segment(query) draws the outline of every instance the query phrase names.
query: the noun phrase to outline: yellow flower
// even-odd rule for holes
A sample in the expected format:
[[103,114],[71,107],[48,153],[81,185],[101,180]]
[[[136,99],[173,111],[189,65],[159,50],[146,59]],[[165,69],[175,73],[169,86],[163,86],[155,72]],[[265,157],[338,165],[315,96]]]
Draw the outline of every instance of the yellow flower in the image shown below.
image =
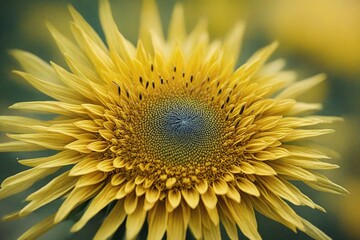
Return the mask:
[[49,24],[49,28],[68,65],[68,70],[52,62],[48,64],[32,54],[18,50],[12,52],[25,70],[15,72],[36,88],[54,99],[53,101],[24,102],[14,104],[9,108],[56,114],[52,120],[40,120],[17,116],[0,116],[0,127],[14,140],[0,144],[0,151],[18,151],[57,150],[55,155],[18,161],[30,169],[5,179],[1,186],[0,199],[24,191],[40,179],[64,169],[47,184],[27,197],[28,204],[19,211],[8,215],[4,219],[14,219],[25,216],[57,199],[62,199],[62,205],[51,215],[28,230],[19,239],[33,239],[47,231],[83,206],[85,211],[70,230],[76,232],[83,228],[91,218],[107,207],[109,212],[93,239],[106,239],[112,236],[122,224],[126,224],[126,239],[133,239],[138,235],[144,224],[148,224],[148,239],[162,239],[165,233],[168,239],[184,239],[188,228],[196,239],[220,239],[220,224],[224,226],[229,238],[237,239],[237,227],[250,239],[262,239],[257,230],[255,210],[295,231],[300,230],[317,239],[329,239],[324,233],[295,213],[288,203],[322,209],[292,184],[292,180],[299,180],[317,190],[343,194],[348,192],[319,173],[317,169],[332,169],[339,167],[323,161],[329,157],[315,148],[299,142],[300,140],[334,132],[330,129],[315,128],[310,126],[336,121],[337,117],[307,116],[309,112],[320,109],[321,104],[300,102],[295,99],[323,80],[325,76],[319,75],[294,83],[294,73],[282,70],[283,64],[281,60],[265,63],[276,47],[276,43],[259,50],[242,66],[235,68],[241,41],[243,26],[239,23],[223,41],[210,41],[204,22],[200,22],[189,35],[185,30],[182,6],[176,5],[169,25],[168,38],[164,39],[156,7],[154,1],[144,1],[139,40],[136,47],[125,39],[114,24],[108,0],[101,0],[100,5],[100,18],[107,44],[106,45],[76,10],[70,7],[73,20],[71,28],[75,40],[70,40]]

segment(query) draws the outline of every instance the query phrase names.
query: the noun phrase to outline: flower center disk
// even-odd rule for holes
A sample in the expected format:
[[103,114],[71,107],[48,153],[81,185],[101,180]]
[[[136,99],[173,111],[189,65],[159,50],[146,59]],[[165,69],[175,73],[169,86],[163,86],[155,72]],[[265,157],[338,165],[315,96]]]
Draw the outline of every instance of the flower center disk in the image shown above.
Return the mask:
[[223,130],[223,124],[219,112],[201,100],[184,97],[173,97],[175,98],[150,99],[144,104],[143,109],[144,109],[139,131],[144,142],[146,152],[151,156],[168,164],[181,165],[195,163],[200,163],[211,158],[213,154],[217,151],[220,145],[221,137]]

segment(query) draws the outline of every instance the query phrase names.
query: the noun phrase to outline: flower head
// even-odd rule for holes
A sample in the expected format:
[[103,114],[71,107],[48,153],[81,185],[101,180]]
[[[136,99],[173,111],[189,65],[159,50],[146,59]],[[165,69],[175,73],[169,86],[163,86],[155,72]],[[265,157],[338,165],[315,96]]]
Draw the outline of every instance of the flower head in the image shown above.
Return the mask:
[[80,14],[71,7],[73,40],[68,39],[49,24],[49,28],[68,65],[66,69],[52,62],[48,64],[32,54],[18,50],[12,52],[25,71],[15,71],[36,88],[55,100],[15,103],[10,108],[57,114],[53,120],[40,120],[16,116],[0,116],[0,127],[14,140],[0,144],[0,151],[32,151],[50,149],[58,152],[50,156],[18,161],[30,169],[5,179],[1,186],[0,199],[23,191],[42,178],[52,174],[54,179],[27,197],[28,204],[19,211],[4,217],[8,219],[23,217],[57,199],[62,199],[62,205],[51,215],[27,231],[21,238],[35,238],[62,221],[82,206],[86,209],[70,230],[75,232],[83,228],[89,220],[105,208],[109,210],[94,239],[106,239],[112,236],[122,224],[126,224],[126,239],[134,239],[144,225],[148,224],[148,239],[162,239],[165,233],[169,239],[185,239],[188,228],[195,238],[220,239],[220,224],[224,227],[230,239],[237,239],[237,227],[250,239],[260,239],[255,216],[255,210],[295,231],[300,230],[315,238],[328,239],[325,234],[297,214],[288,204],[303,205],[323,210],[290,182],[297,179],[318,190],[345,194],[344,189],[316,171],[320,169],[332,169],[338,166],[320,161],[328,157],[315,148],[298,143],[299,140],[334,132],[330,129],[314,128],[317,124],[333,122],[336,117],[306,116],[308,112],[320,109],[319,105],[296,101],[297,97],[323,80],[325,76],[319,75],[294,83],[294,73],[281,70],[284,61],[279,60],[266,64],[268,58],[276,47],[274,43],[258,51],[242,66],[235,68],[241,41],[243,25],[238,23],[224,41],[209,41],[205,23],[201,21],[189,35],[185,32],[182,5],[176,5],[170,23],[168,38],[164,39],[158,14],[153,1],[144,1],[139,41],[135,47],[118,31],[111,14],[108,1],[100,0],[100,17],[106,40],[106,45]]

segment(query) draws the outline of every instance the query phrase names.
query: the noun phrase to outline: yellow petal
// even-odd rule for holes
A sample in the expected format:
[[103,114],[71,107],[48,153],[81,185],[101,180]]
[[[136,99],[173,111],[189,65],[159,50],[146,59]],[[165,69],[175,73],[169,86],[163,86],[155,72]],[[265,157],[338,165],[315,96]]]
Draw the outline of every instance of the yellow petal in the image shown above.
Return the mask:
[[234,202],[230,199],[229,202],[233,208],[235,213],[233,216],[237,224],[246,237],[250,239],[261,239],[261,237],[257,230],[257,223],[253,207],[249,201],[245,198],[239,203]]
[[263,75],[268,75],[276,73],[277,74],[282,73],[284,73],[279,71],[282,70],[286,64],[286,61],[283,59],[277,59],[273,61],[271,61],[265,64],[263,68],[261,69],[260,74]]
[[0,199],[13,195],[22,191],[28,188],[34,184],[34,183],[43,178],[57,171],[60,168],[46,169],[37,168],[33,168],[19,173],[4,180],[2,184],[1,183],[0,195]]
[[0,152],[9,152],[34,151],[43,150],[47,148],[38,145],[20,141],[8,141],[10,142],[0,143]]
[[[136,185],[135,191],[137,196],[138,196],[138,197],[143,195],[148,191],[144,188],[143,187],[140,183],[140,185]],[[147,203],[149,202],[147,201],[146,201]]]
[[77,223],[75,223],[71,229],[71,232],[75,232],[81,230],[79,229],[83,228],[86,223],[102,209],[115,199],[116,194],[119,188],[115,187],[111,186],[113,185],[107,184],[103,189],[91,202],[89,206],[87,208],[85,212]]
[[72,89],[79,93],[83,98],[89,100],[86,102],[97,102],[97,100],[91,88],[88,84],[88,80],[69,72],[55,63],[51,62],[51,64],[58,78],[60,79],[68,86]]
[[144,202],[143,210],[147,211],[151,210],[154,206],[156,202],[155,203],[151,203],[147,201],[146,202],[146,198]]
[[224,52],[226,55],[225,61],[232,61],[236,62],[239,56],[242,40],[245,27],[244,23],[238,22],[227,36],[224,41]]
[[160,197],[160,193],[161,193],[159,189],[155,187],[151,187],[153,188],[149,188],[146,192],[146,196],[145,194],[146,200],[150,203],[156,203],[154,202],[158,201],[159,197]]
[[161,240],[166,230],[168,218],[168,214],[165,207],[165,203],[163,202],[158,202],[154,207],[153,209],[149,211],[148,216],[149,230],[147,238],[149,240]]
[[287,186],[281,182],[277,177],[273,176],[265,177],[266,176],[262,177],[258,177],[257,180],[261,183],[268,189],[274,193],[276,195],[282,198],[287,200],[295,205],[300,205],[300,202],[297,196],[298,195],[296,195],[286,187]]
[[30,84],[35,88],[47,95],[57,100],[69,103],[80,103],[83,99],[73,90],[65,86],[61,85],[41,79],[30,74],[25,72],[15,71],[14,72],[14,73],[23,78]]
[[106,159],[108,160],[103,160],[99,163],[98,163],[96,167],[99,171],[104,172],[110,172],[116,169],[115,168],[113,165],[113,159]]
[[116,195],[116,199],[121,199],[127,196],[128,195],[125,191],[125,185],[122,185],[118,191]]
[[35,112],[48,113],[53,113],[67,116],[78,117],[82,115],[87,114],[87,111],[80,105],[61,102],[51,101],[37,101],[35,102],[19,102],[12,105],[8,108],[13,109],[30,110]]
[[18,162],[24,165],[33,167],[37,166],[40,168],[51,168],[58,167],[75,164],[79,162],[82,158],[82,156],[77,153],[72,151],[64,150],[54,155],[46,157],[23,160],[21,160]]
[[87,146],[95,141],[92,139],[80,139],[78,140],[77,140],[65,145],[64,148],[76,151],[80,153],[91,153],[91,150]]
[[228,185],[225,181],[220,178],[221,179],[216,179],[213,183],[213,188],[214,192],[218,195],[225,195],[227,193],[228,189]]
[[334,183],[331,181],[325,176],[321,174],[317,173],[311,173],[315,176],[316,180],[317,181],[310,181],[306,180],[304,181],[306,184],[314,189],[321,191],[339,194],[342,194],[345,195],[350,193],[344,188],[339,185]]
[[69,176],[78,176],[88,174],[93,172],[97,172],[98,170],[96,167],[99,162],[100,161],[91,156],[86,156],[88,157],[85,157],[70,170]]
[[278,161],[281,162],[285,162],[289,164],[293,165],[306,169],[326,169],[326,170],[330,169],[334,169],[339,168],[339,166],[335,164],[332,164],[324,162],[318,160],[299,158],[285,158]]
[[238,178],[236,182],[239,189],[244,192],[257,197],[260,196],[260,193],[255,184],[249,180],[245,178]]
[[201,198],[203,203],[206,207],[212,209],[210,208],[215,208],[217,203],[217,197],[212,187],[209,187],[205,193],[201,195]]
[[14,50],[10,51],[11,55],[16,58],[16,59],[20,64],[23,69],[28,73],[34,76],[39,79],[45,80],[54,84],[63,85],[65,85],[58,78],[49,64],[44,61],[35,55],[25,51],[19,50]]
[[178,240],[185,240],[186,234],[186,226],[184,226],[184,221],[183,217],[182,210],[181,208],[176,208],[176,209],[168,214],[167,234],[167,238],[169,239]]
[[176,182],[176,178],[172,177],[173,178],[168,178],[166,182],[166,185],[167,189],[171,189],[175,184]]
[[105,112],[105,108],[104,107],[100,105],[90,104],[82,104],[83,107],[91,113],[95,115],[96,116],[101,116],[101,117],[103,116]]
[[294,180],[312,181],[316,181],[316,178],[313,173],[310,172],[304,169],[291,164],[287,164],[279,162],[278,163],[274,162],[270,162],[271,167],[275,170],[278,174],[287,176]]
[[150,31],[152,31],[161,39],[163,39],[163,35],[162,26],[159,13],[156,4],[154,0],[148,0],[143,2],[141,13],[140,27],[139,38],[143,43],[146,50],[151,52],[152,48],[152,39],[150,35]]
[[239,68],[243,70],[241,77],[243,79],[249,78],[259,71],[259,70],[263,65],[265,62],[277,47],[277,42],[275,42],[261,49],[256,52],[248,59],[246,63]]
[[74,43],[59,32],[54,26],[48,23],[46,25],[55,41],[57,45],[61,51],[68,65],[72,72],[85,79],[89,79],[91,81],[98,82],[100,78],[98,74],[89,60],[82,50]]
[[81,187],[75,187],[72,191],[66,198],[58,210],[54,219],[54,222],[57,223],[63,220],[67,217],[70,212],[82,203],[95,196],[94,195],[98,193],[103,186],[103,184],[98,184],[100,185],[93,185]]
[[31,202],[24,207],[20,212],[20,215],[26,215],[47,204],[63,196],[71,190],[75,185],[77,178],[75,177],[68,177],[68,171],[55,178],[43,187],[28,196],[26,200]]
[[322,104],[316,103],[312,103],[296,102],[291,108],[287,110],[285,114],[290,116],[297,115],[314,112],[318,111],[322,109]]
[[222,225],[223,225],[228,236],[231,240],[237,240],[238,238],[237,228],[234,220],[230,219],[222,210],[219,210],[219,214],[221,221]]
[[256,210],[265,216],[278,222],[281,223],[293,231],[296,232],[296,226],[293,222],[288,220],[289,218],[285,215],[284,214],[284,210],[282,209],[277,209],[278,206],[275,206],[272,202],[268,202],[268,201],[261,198],[252,198],[252,203]]
[[125,219],[126,215],[124,209],[124,204],[123,200],[119,200],[105,219],[99,229],[96,233],[94,237],[94,240],[100,240],[107,239],[112,236],[123,222]]
[[286,184],[287,189],[293,193],[295,195],[296,195],[299,200],[302,204],[303,205],[310,207],[314,209],[316,208],[317,209],[321,211],[326,212],[325,209],[320,206],[316,204],[308,197],[304,194],[297,188],[289,182],[287,180],[281,179],[280,179],[285,186]]
[[132,180],[127,181],[125,185],[125,191],[126,193],[130,193],[134,190],[136,185],[135,186],[135,182],[134,179],[130,179]]
[[132,214],[135,210],[136,212],[136,208],[138,208],[138,203],[139,199],[136,195],[135,191],[127,195],[124,202],[124,209],[127,215]]
[[48,149],[57,150],[64,150],[64,146],[70,142],[75,139],[73,138],[62,134],[54,133],[44,133],[22,134],[8,134],[8,136],[14,139],[19,140],[44,147]]
[[110,5],[108,0],[101,0],[100,3],[100,18],[102,27],[105,33],[106,39],[110,49],[110,54],[118,54],[124,59],[130,62],[131,57],[134,57],[135,49],[133,45],[123,37],[123,35],[119,32],[112,15]]
[[[184,45],[184,53],[185,59],[189,60],[188,64],[190,73],[191,72],[195,72],[196,71],[191,71],[192,67],[190,66],[195,66],[193,67],[199,66],[193,62],[196,59],[198,62],[201,58],[202,60],[202,55],[200,54],[204,47],[206,47],[208,43],[209,39],[208,33],[207,30],[207,22],[205,19],[201,19],[196,25],[186,39]],[[190,59],[193,58],[193,60]],[[201,51],[196,51],[199,50]]]
[[168,41],[172,43],[176,42],[174,41],[179,41],[180,43],[185,40],[186,34],[186,30],[184,16],[184,12],[182,4],[179,3],[175,5],[169,25],[168,34]]
[[199,180],[199,182],[195,183],[195,186],[196,190],[200,193],[198,194],[203,194],[207,191],[208,187],[208,183],[207,180],[203,179]]
[[[100,78],[109,84],[113,85],[113,81],[107,78],[105,72],[112,72],[117,73],[114,63],[110,57],[107,48],[104,49],[95,42],[78,24],[71,24],[71,29],[78,42],[80,46],[82,46],[87,56],[93,65],[96,70],[100,75]],[[88,83],[89,85],[94,84],[98,83],[89,81]],[[94,95],[97,97],[99,96]]]
[[86,21],[81,15],[80,13],[76,11],[76,10],[73,6],[69,5],[68,7],[71,14],[76,24],[80,26],[80,27],[91,39],[96,45],[104,51],[108,50],[107,49],[105,45],[99,36],[96,32]]
[[287,150],[282,147],[276,147],[270,148],[270,147],[265,150],[266,151],[261,151],[253,154],[254,158],[261,161],[274,160],[275,160],[289,156],[290,154]]
[[255,170],[255,174],[257,175],[266,176],[276,175],[277,173],[274,169],[265,162],[253,161],[250,162],[250,163]]
[[138,206],[135,210],[134,212],[127,216],[126,225],[126,239],[132,239],[136,238],[136,237],[140,231],[144,223],[146,216],[146,211],[143,209],[144,201],[143,199],[140,199]]
[[332,129],[313,129],[309,130],[301,129],[295,129],[295,130],[284,138],[281,140],[284,142],[288,142],[306,138],[308,138],[320,136],[326,134],[332,133],[336,132]]
[[221,239],[220,227],[219,223],[218,225],[213,225],[215,224],[211,223],[210,227],[206,228],[207,227],[203,228],[203,235],[204,239],[209,239],[216,240]]
[[259,131],[263,131],[268,130],[276,126],[278,123],[282,118],[282,116],[268,116],[256,121],[256,123],[261,130]]
[[229,189],[226,195],[228,197],[231,199],[232,199],[237,202],[240,202],[241,200],[240,193],[238,191],[233,185],[229,184],[228,185]]
[[174,209],[178,207],[181,201],[181,193],[180,191],[175,189],[171,189],[168,193],[167,200]]
[[276,96],[277,99],[283,99],[290,98],[294,99],[306,92],[324,80],[327,77],[323,74],[319,74],[305,80],[297,82],[291,85]]
[[56,225],[54,222],[54,218],[55,214],[53,214],[39,222],[33,226],[18,238],[20,240],[33,239],[37,239],[42,235],[47,232]]
[[304,232],[310,236],[311,237],[315,239],[324,240],[330,240],[332,239],[323,232],[308,221],[302,218],[302,222],[304,226]]
[[245,173],[246,174],[254,174],[255,172],[255,168],[249,163],[244,161],[239,165],[241,166],[237,166],[240,168],[241,172]]
[[101,127],[92,120],[79,120],[81,121],[77,121],[73,123],[75,126],[86,131],[94,132],[98,132]]
[[320,159],[327,159],[331,158],[320,151],[320,150],[308,147],[297,146],[293,145],[283,145],[283,147],[287,149],[289,152],[291,156],[299,157],[303,158]]
[[191,213],[189,221],[189,227],[191,231],[196,239],[201,239],[202,237],[201,217],[201,214],[200,207],[198,207],[194,209],[189,210],[191,211]]
[[200,197],[199,198],[199,193],[193,188],[189,188],[191,189],[185,189],[181,190],[182,195],[187,204],[193,209],[195,209],[198,205]]
[[[269,215],[269,212],[273,217],[274,213],[276,215],[275,219],[281,219],[280,222],[287,226],[291,229],[296,232],[296,228],[298,229],[302,229],[303,225],[300,218],[292,208],[283,200],[282,199],[271,192],[267,191],[265,188],[261,187],[259,189],[260,191],[262,196],[266,199],[266,203],[269,207],[266,211],[265,215]],[[248,200],[247,203],[250,204],[250,200]]]
[[219,225],[219,216],[218,211],[216,207],[214,208],[209,208],[205,207],[207,212],[208,216],[212,223],[213,224],[216,226]]
[[105,180],[108,176],[108,174],[103,172],[92,172],[81,176],[80,177],[76,183],[76,187],[79,187],[77,188],[88,186],[97,184]]
[[36,131],[32,127],[35,125],[45,126],[49,124],[46,123],[35,119],[25,117],[13,116],[0,116],[0,130],[5,132],[20,133],[32,133]]
[[205,208],[204,205],[198,205],[200,206],[201,216],[202,226],[202,230],[204,230],[204,228],[210,229],[209,228],[213,227],[213,223],[211,221],[207,212],[206,206]]
[[111,183],[114,187],[115,186],[119,185],[126,181],[126,175],[125,175],[122,173],[118,173],[114,175],[113,175],[111,179]]

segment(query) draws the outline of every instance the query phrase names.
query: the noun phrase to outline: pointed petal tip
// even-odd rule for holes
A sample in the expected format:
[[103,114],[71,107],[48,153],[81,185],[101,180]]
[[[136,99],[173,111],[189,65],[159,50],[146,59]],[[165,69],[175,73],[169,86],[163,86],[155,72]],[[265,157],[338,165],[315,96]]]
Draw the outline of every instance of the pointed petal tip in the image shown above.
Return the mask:
[[237,33],[238,34],[242,35],[244,32],[246,28],[246,23],[243,21],[240,20],[236,22],[233,28],[233,31]]
[[150,44],[151,42],[149,31],[151,29],[156,32],[156,33],[160,39],[163,39],[163,34],[162,25],[156,1],[152,0],[145,0],[142,5],[140,23],[140,28],[139,39],[141,39],[146,43]]
[[74,224],[73,225],[70,229],[70,232],[73,233],[77,232],[83,228],[85,224],[86,223],[81,222],[81,218],[79,221]]
[[46,27],[52,36],[54,39],[55,37],[56,36],[60,34],[56,27],[49,21],[46,21],[45,24]]
[[10,109],[17,109],[17,108],[19,105],[19,103],[15,103],[7,107]]
[[16,75],[20,77],[22,77],[27,73],[17,70],[12,70],[11,72]]
[[55,26],[48,20],[47,19],[44,23],[46,27],[50,32],[51,29],[55,29]]
[[100,14],[104,12],[109,12],[109,10],[111,10],[110,4],[108,0],[100,0],[99,3],[99,10]]
[[271,52],[271,53],[275,51],[279,46],[279,41],[275,40],[277,41],[274,41],[268,45],[268,47]]
[[350,193],[347,189],[343,188],[342,189],[342,193],[339,194],[346,196],[344,195],[350,195]]
[[319,81],[321,78],[321,81],[325,80],[327,77],[328,76],[324,73],[320,73],[314,76],[315,77],[319,78]]
[[67,4],[67,7],[71,14],[76,14],[77,12],[77,11],[72,4]]
[[7,50],[8,54],[15,58],[16,60],[17,58],[17,56],[22,53],[25,53],[25,51],[18,49],[9,49],[11,50]]

